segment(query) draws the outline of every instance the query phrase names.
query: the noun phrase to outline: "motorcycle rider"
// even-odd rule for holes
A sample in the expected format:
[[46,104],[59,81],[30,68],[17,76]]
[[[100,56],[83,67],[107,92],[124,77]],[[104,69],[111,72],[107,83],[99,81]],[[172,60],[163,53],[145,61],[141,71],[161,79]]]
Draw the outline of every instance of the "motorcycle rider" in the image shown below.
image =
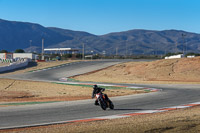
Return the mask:
[[[93,86],[92,98],[94,98],[96,94],[100,93],[101,92],[105,91],[105,88],[101,88],[96,85]],[[99,99],[96,99],[94,104],[97,105],[99,105],[98,100]],[[107,100],[108,98],[106,94],[102,94],[104,95]]]

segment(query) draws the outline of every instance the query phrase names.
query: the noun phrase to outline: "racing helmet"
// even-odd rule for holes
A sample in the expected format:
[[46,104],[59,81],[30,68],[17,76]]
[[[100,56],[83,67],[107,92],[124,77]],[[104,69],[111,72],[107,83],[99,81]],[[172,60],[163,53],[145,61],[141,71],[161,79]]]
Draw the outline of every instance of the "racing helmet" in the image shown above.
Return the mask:
[[97,88],[98,87],[95,83],[95,85],[93,85],[93,89]]

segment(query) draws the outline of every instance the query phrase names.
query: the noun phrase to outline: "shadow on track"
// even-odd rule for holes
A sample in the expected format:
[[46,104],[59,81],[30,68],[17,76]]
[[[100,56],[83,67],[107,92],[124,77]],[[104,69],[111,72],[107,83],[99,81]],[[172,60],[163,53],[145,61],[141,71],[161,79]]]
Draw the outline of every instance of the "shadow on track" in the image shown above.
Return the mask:
[[126,111],[130,110],[137,111],[148,110],[152,110],[150,109],[114,109],[112,110],[119,111],[125,111],[128,110]]

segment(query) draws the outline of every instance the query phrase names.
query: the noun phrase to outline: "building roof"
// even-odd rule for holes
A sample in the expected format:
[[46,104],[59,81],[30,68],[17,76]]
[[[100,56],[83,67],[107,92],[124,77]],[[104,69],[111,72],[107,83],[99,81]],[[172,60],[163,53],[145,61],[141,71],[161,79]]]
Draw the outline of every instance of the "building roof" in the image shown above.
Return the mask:
[[44,51],[80,51],[78,49],[66,48],[47,48],[49,49],[44,49]]

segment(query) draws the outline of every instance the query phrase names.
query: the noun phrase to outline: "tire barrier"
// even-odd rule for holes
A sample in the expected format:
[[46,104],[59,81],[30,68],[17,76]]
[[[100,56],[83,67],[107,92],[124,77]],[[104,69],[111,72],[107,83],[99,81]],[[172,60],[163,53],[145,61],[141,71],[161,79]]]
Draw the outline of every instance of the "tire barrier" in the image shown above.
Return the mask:
[[0,59],[0,63],[9,63],[18,62],[22,62],[28,59],[20,58],[16,58],[14,59]]
[[13,59],[11,63],[10,61],[10,65],[6,66],[4,66],[0,67],[0,72],[3,72],[12,70],[24,67],[28,65],[29,60],[27,59],[21,59],[17,60],[15,63]]
[[0,59],[0,63],[11,63],[15,60],[12,59]]

